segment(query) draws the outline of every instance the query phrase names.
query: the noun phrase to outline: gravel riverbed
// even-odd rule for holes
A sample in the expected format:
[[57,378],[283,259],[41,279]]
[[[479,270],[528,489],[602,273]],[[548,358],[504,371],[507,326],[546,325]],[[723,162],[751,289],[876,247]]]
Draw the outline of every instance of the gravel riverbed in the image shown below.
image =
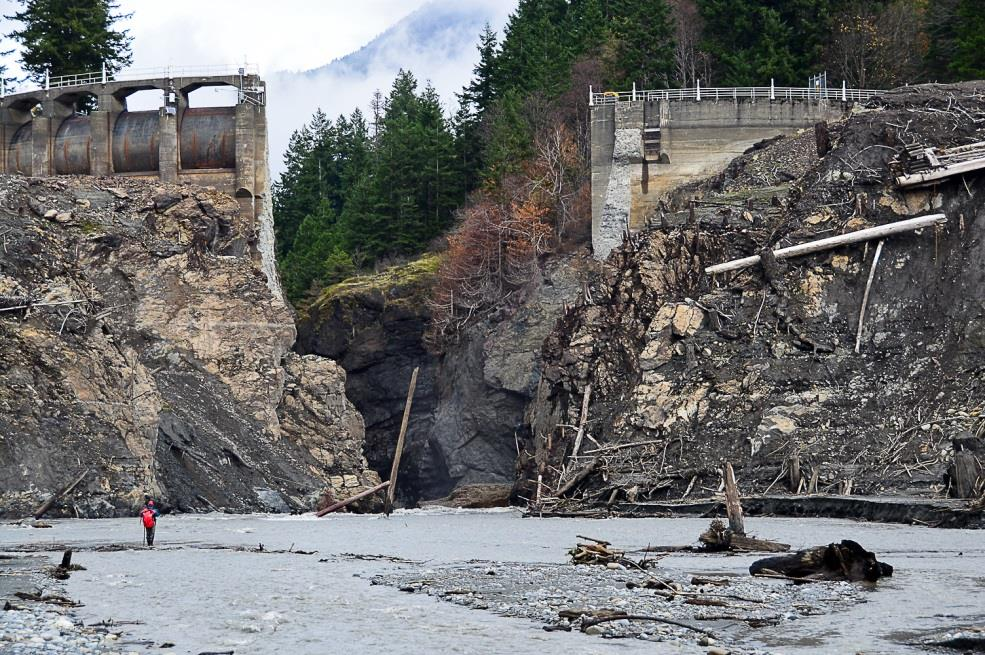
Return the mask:
[[17,593],[38,594],[44,597],[66,598],[64,584],[47,574],[53,565],[47,556],[8,556],[0,557],[0,651],[0,655],[98,655],[128,652],[119,648],[119,641],[124,632],[122,627],[110,625],[87,626],[76,614],[72,606],[34,601],[17,597]]
[[[487,610],[503,616],[520,617],[544,624],[545,630],[578,630],[583,626],[579,613],[592,619],[611,612],[656,619],[620,619],[586,627],[584,632],[606,638],[634,638],[652,641],[709,646],[718,642],[727,644],[729,652],[749,654],[769,652],[757,648],[742,648],[742,642],[759,628],[795,621],[805,617],[832,613],[865,601],[860,585],[841,582],[797,584],[782,580],[724,575],[694,576],[653,567],[645,571],[592,565],[478,562],[462,565],[435,567],[375,576],[372,583],[392,586],[409,593],[422,593],[474,609]],[[659,618],[689,625],[692,629],[660,621]]]

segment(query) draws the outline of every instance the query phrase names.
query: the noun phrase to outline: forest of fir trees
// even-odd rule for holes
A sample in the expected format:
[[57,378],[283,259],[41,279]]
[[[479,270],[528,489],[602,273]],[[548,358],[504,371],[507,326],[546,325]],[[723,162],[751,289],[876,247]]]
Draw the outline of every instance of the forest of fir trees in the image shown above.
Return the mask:
[[439,333],[460,328],[459,316],[475,316],[524,286],[541,256],[584,234],[590,206],[587,200],[587,86],[603,89],[686,87],[700,79],[704,86],[805,85],[812,74],[827,70],[828,79],[868,88],[889,88],[905,83],[985,78],[985,8],[979,0],[635,0],[520,0],[499,38],[488,26],[478,39],[478,61],[454,111],[446,113],[434,88],[418,81],[410,71],[400,71],[388,93],[373,96],[366,116],[359,110],[333,120],[320,112],[293,134],[285,158],[286,170],[274,187],[274,208],[279,264],[287,296],[297,306],[314,299],[321,289],[352,275],[436,248],[446,251],[433,304]]

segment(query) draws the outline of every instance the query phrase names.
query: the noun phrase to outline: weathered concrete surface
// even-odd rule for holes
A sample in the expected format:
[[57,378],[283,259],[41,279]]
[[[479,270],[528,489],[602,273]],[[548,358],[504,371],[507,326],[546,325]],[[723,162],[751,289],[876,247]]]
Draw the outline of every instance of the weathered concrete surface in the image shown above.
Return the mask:
[[[269,204],[270,200],[265,103],[265,83],[254,74],[164,78],[100,83],[12,94],[0,99],[0,172],[44,177],[57,174],[106,175],[124,174],[169,183],[184,182],[201,186],[211,186],[238,199],[242,212],[273,230]],[[189,94],[201,87],[229,86],[239,89],[239,102],[233,107],[189,108]],[[158,89],[164,93],[165,103],[158,111],[127,111],[127,97],[141,90]],[[272,293],[281,294],[272,248],[261,248],[255,253],[262,261]],[[96,98],[97,108],[88,115],[76,114],[76,103],[87,95]]]
[[0,312],[0,514],[26,513],[83,469],[92,473],[57,512],[87,516],[127,515],[147,492],[180,509],[230,508],[235,510],[309,508],[335,475],[355,475],[368,484],[377,479],[362,459],[362,421],[344,395],[344,372],[331,362],[297,358],[290,350],[296,335],[291,313],[280,297],[270,291],[256,261],[257,226],[234,199],[217,191],[115,178],[27,179],[0,175],[0,309],[29,304],[31,308]]
[[[659,203],[671,191],[681,185],[719,172],[733,159],[757,142],[812,126],[818,121],[842,118],[851,107],[842,103],[804,100],[729,99],[692,101],[629,101],[592,107],[592,146],[593,246],[596,258],[603,259],[620,243],[627,226],[632,233],[643,229]],[[643,134],[645,128],[660,128],[660,152],[643,157]]]
[[639,166],[642,159],[641,153],[640,132],[637,128],[615,129],[611,160],[601,215],[597,221],[593,221],[593,249],[600,258],[622,243],[623,235],[629,231],[634,199],[633,188],[639,185]]

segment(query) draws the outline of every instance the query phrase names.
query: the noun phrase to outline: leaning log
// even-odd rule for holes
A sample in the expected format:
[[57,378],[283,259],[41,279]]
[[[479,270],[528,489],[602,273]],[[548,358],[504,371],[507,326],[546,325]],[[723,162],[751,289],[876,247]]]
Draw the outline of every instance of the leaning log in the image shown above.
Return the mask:
[[573,489],[590,475],[601,460],[597,457],[591,461],[576,472],[574,476],[558,489],[555,495],[560,498],[569,492]]
[[[880,238],[890,235],[911,231],[946,222],[946,216],[942,214],[933,214],[855,231],[836,236],[774,250],[773,254],[776,259],[785,259],[831,249],[841,246]],[[704,268],[708,275],[738,270],[759,264],[762,259],[759,255],[752,256]]]
[[73,481],[54,494],[37,509],[34,513],[35,520],[42,518],[60,498],[72,492],[83,480],[89,473],[89,469],[86,469]]
[[320,517],[339,510],[356,501],[373,494],[389,486],[391,482],[385,481],[378,485],[344,500],[335,503],[317,512],[315,516]]
[[586,424],[588,408],[590,401],[592,390],[591,384],[587,384],[583,396],[579,424],[571,456],[573,460],[578,455],[585,431],[585,424]]
[[750,574],[768,577],[781,577],[816,580],[866,581],[873,582],[882,577],[887,577],[893,574],[893,566],[878,561],[874,553],[867,551],[856,542],[849,540],[843,541],[796,552],[790,555],[765,558],[754,562],[750,567]]
[[404,409],[389,480],[392,483],[388,491],[384,510],[387,517],[392,510],[395,498],[397,476],[399,472],[399,466],[403,450],[406,433],[408,428],[410,415],[419,371],[419,367],[415,367],[412,374]]

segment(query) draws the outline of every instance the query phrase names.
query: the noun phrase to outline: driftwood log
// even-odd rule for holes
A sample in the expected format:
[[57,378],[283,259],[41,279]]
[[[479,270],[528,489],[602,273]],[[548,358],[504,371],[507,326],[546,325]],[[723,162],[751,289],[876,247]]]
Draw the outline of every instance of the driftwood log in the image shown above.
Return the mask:
[[34,518],[39,519],[52,508],[56,502],[64,496],[71,493],[83,480],[89,473],[89,469],[85,469],[79,476],[55,493],[34,512]]
[[782,543],[750,537],[743,534],[738,534],[726,527],[722,521],[714,520],[706,531],[699,536],[699,540],[703,545],[705,551],[713,552],[726,551],[753,552],[788,552],[791,546]]
[[893,566],[878,561],[874,553],[867,551],[856,542],[849,540],[843,541],[796,552],[789,555],[764,558],[753,563],[750,567],[750,573],[755,576],[778,577],[812,580],[851,581],[866,581],[873,582],[882,577],[887,577],[893,575]]
[[345,507],[351,503],[373,494],[381,490],[386,488],[390,485],[390,481],[385,481],[380,484],[357,494],[351,497],[333,504],[315,513],[317,517],[322,517]]
[[573,489],[590,475],[598,464],[601,458],[596,457],[576,472],[572,478],[559,488],[556,494],[557,497],[562,497]]
[[[823,251],[846,245],[882,238],[890,235],[911,231],[946,222],[946,216],[942,214],[933,214],[855,231],[844,234],[774,250],[772,254],[777,259],[784,259]],[[715,265],[705,268],[705,273],[709,275],[738,270],[759,264],[761,260],[760,254]]]

